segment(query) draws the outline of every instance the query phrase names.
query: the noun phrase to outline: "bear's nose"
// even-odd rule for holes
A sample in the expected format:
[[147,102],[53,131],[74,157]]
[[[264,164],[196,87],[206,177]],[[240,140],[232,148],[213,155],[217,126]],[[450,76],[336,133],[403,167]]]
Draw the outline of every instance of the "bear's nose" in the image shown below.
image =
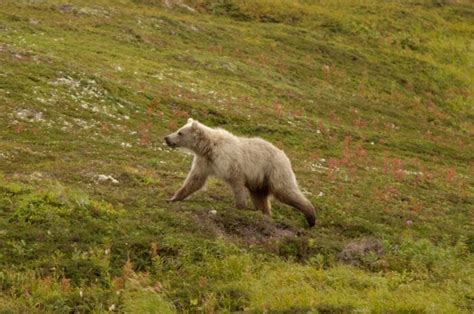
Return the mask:
[[169,146],[169,137],[167,136],[165,136],[164,139],[167,145],[168,144]]

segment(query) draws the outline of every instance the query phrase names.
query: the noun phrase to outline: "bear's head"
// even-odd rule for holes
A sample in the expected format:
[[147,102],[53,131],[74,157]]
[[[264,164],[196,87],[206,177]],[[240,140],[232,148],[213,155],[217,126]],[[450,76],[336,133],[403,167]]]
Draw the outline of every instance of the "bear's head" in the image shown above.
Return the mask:
[[169,147],[176,148],[183,148],[188,149],[198,154],[201,150],[202,145],[204,128],[200,124],[198,121],[189,118],[185,125],[175,132],[165,136],[164,140]]

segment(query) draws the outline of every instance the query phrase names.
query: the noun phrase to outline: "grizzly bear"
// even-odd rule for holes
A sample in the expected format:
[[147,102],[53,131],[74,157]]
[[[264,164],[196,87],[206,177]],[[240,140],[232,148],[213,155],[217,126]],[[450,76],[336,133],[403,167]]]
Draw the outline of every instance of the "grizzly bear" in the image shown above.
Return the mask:
[[315,208],[299,189],[290,161],[284,152],[268,142],[260,138],[250,138],[238,137],[220,128],[214,129],[206,126],[190,118],[185,126],[165,137],[166,144],[173,148],[178,147],[190,150],[194,155],[192,167],[183,185],[169,201],[181,201],[204,186],[208,176],[214,176],[226,182],[232,188],[237,208],[246,208],[249,193],[255,207],[267,215],[271,215],[271,209],[270,196],[274,196],[280,201],[297,209],[303,213],[310,227],[315,226]]

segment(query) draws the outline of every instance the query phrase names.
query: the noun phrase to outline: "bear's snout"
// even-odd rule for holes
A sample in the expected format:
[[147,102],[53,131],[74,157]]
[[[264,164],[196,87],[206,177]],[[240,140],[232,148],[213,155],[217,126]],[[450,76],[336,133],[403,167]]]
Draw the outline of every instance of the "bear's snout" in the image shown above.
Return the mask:
[[173,148],[177,146],[177,144],[172,141],[169,135],[167,137],[166,135],[164,139],[165,141],[165,142],[168,146]]

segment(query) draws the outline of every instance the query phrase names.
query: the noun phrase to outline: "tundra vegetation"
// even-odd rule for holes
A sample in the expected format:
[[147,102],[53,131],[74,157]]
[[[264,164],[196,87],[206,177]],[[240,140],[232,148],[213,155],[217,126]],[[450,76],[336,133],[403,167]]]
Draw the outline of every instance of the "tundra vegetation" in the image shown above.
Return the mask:
[[[472,313],[474,309],[473,142],[474,7],[469,0],[398,1],[236,0],[100,0],[94,1],[2,0],[0,10],[0,313],[89,312],[169,313],[178,312],[332,312]],[[171,151],[161,143],[163,137],[190,117],[244,136],[260,136],[284,149],[290,158],[302,190],[317,208],[317,227],[308,229],[301,214],[275,201],[271,220],[258,211],[234,209],[231,192],[220,182],[210,180],[206,193],[198,193],[189,201],[169,204],[165,201],[179,187],[190,166],[191,157]]]

